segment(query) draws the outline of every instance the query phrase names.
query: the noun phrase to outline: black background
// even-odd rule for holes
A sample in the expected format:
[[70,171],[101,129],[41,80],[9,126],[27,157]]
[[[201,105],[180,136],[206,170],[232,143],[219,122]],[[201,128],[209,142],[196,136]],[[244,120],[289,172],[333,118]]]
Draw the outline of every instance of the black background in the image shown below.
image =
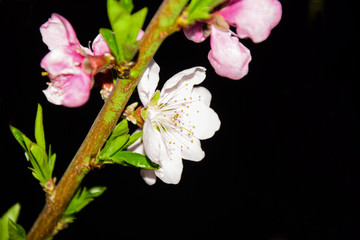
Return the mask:
[[[325,1],[325,11],[310,22],[308,16],[308,1],[282,1],[284,17],[265,42],[255,45],[249,40],[241,40],[252,52],[249,74],[238,82],[216,76],[208,62],[209,40],[199,45],[186,40],[182,33],[175,34],[165,41],[155,57],[161,68],[162,83],[174,74],[184,69],[198,65],[207,67],[207,78],[203,85],[213,93],[212,107],[219,114],[222,124],[221,129],[210,139],[201,142],[207,156],[199,163],[185,161],[181,183],[177,185],[167,185],[158,180],[154,186],[145,185],[137,169],[109,166],[90,173],[84,180],[85,186],[104,185],[109,189],[80,213],[76,221],[54,239],[140,239],[147,237],[162,239],[200,239],[211,236],[223,239],[262,239],[266,240],[307,239],[359,239],[360,162],[359,113],[359,53],[355,1]],[[40,36],[39,27],[55,12],[61,14],[71,22],[82,45],[95,38],[100,27],[109,27],[105,0],[91,1],[0,0],[0,93],[1,130],[0,169],[0,215],[16,202],[21,202],[22,208],[18,222],[28,231],[44,205],[44,195],[36,180],[32,177],[21,148],[12,137],[8,127],[11,123],[33,139],[33,125],[38,101],[43,106],[47,142],[58,155],[54,175],[60,178],[85,136],[103,103],[97,89],[93,90],[90,101],[83,107],[72,109],[53,105],[47,102],[41,90],[46,88],[47,77],[41,77],[40,60],[48,51]],[[161,1],[135,1],[136,9],[149,4],[148,23]]]

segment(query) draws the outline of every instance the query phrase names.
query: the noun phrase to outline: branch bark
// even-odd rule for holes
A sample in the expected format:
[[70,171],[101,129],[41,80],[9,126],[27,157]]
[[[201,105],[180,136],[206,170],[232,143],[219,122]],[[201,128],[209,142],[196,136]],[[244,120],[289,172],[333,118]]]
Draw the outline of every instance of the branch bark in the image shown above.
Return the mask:
[[41,240],[52,236],[53,232],[63,213],[66,209],[76,190],[91,167],[91,162],[95,159],[97,154],[113,130],[126,105],[148,64],[164,40],[168,36],[177,30],[177,19],[189,0],[164,0],[162,4],[147,28],[144,37],[140,44],[139,54],[137,63],[131,70],[129,79],[118,79],[111,94],[96,118],[89,132],[54,191],[53,195],[47,197],[46,203],[42,211],[27,236],[27,240]]

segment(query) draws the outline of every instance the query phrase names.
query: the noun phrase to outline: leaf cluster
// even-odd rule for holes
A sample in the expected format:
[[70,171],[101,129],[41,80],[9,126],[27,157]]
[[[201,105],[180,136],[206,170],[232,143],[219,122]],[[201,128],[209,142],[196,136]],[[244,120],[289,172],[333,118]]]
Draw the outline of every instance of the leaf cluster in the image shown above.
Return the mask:
[[99,196],[103,194],[103,193],[106,189],[106,187],[97,186],[89,189],[85,187],[81,189],[78,189],[62,216],[62,221],[66,223],[66,224],[71,223],[75,220],[75,214],[82,210],[84,207],[94,200],[94,198]]
[[26,240],[26,233],[24,229],[18,224],[16,224],[16,222],[18,218],[20,210],[20,204],[18,203],[9,208],[7,212],[3,214],[3,215],[0,219],[0,240]]
[[128,120],[124,119],[116,126],[112,134],[107,141],[104,147],[101,151],[98,157],[101,162],[105,164],[119,164],[123,166],[137,167],[139,168],[151,170],[158,169],[159,165],[155,164],[149,159],[145,156],[141,154],[124,150],[131,145],[136,141],[142,136],[142,131],[129,135]]
[[107,3],[108,15],[112,30],[104,28],[100,28],[100,32],[107,43],[117,62],[121,65],[129,62],[133,59],[135,55],[138,50],[139,41],[136,40],[140,30],[143,26],[147,13],[147,8],[144,8],[138,11],[133,14],[131,13],[134,7],[132,1],[133,0],[108,0]]
[[52,174],[54,167],[56,155],[51,152],[51,146],[49,146],[48,154],[46,151],[45,135],[44,133],[42,108],[40,104],[38,104],[37,114],[35,121],[35,138],[36,142],[32,142],[26,135],[16,128],[12,126],[10,126],[11,131],[18,142],[22,147],[24,149],[26,158],[30,161],[32,167],[29,167],[32,171],[34,177],[39,180],[41,184],[46,192],[51,193],[54,187],[54,183],[52,179]]

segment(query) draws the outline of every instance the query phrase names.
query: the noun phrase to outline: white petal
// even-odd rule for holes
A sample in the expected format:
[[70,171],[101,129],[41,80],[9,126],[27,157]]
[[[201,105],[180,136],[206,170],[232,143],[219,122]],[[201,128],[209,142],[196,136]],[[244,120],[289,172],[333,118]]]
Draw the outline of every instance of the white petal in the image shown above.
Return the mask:
[[[127,148],[127,151],[129,151],[137,153],[144,155],[145,155],[145,153],[144,146],[142,141],[142,137],[141,137],[137,140]],[[141,130],[137,129],[139,130],[136,130],[133,134],[138,132]]]
[[51,84],[49,84],[48,88],[44,90],[43,91],[48,101],[56,105],[61,105],[64,98],[64,94],[59,89],[55,87]]
[[140,174],[145,182],[149,185],[151,185],[155,184],[156,180],[156,176],[154,170],[149,170],[141,169],[140,172]]
[[206,75],[205,73],[206,69],[202,67],[194,67],[189,69],[184,70],[178,73],[169,79],[164,85],[161,91],[160,99],[159,103],[165,103],[169,102],[174,99],[181,99],[189,97],[192,91],[194,85],[201,83],[205,79]]
[[181,149],[181,155],[183,159],[194,161],[201,161],[205,156],[205,152],[202,150],[200,140],[195,137],[193,135],[191,136],[186,138],[188,142],[184,142],[184,146]]
[[207,106],[210,106],[212,96],[210,92],[210,91],[203,87],[199,86],[200,87],[194,87],[191,95],[192,99],[198,99],[202,102]]
[[200,139],[206,139],[211,138],[214,134],[220,127],[220,120],[217,114],[214,110],[207,106],[201,101],[197,101],[189,105],[189,108],[187,108],[187,118],[184,122],[188,123],[189,127],[195,136]]
[[159,81],[159,76],[160,68],[156,62],[152,59],[145,71],[139,83],[137,88],[138,90],[139,97],[141,101],[144,106],[147,106],[154,93]]
[[149,112],[146,120],[145,121],[143,129],[143,139],[144,149],[146,154],[152,162],[158,163],[160,162],[160,158],[161,150],[164,148],[160,133],[154,129],[151,120],[151,113]]
[[167,156],[166,158],[167,154],[163,154],[163,157],[161,161],[161,168],[155,171],[156,176],[160,178],[163,182],[170,184],[178,184],[181,178],[183,167],[181,156],[179,152],[180,151],[176,151],[172,152],[170,160]]

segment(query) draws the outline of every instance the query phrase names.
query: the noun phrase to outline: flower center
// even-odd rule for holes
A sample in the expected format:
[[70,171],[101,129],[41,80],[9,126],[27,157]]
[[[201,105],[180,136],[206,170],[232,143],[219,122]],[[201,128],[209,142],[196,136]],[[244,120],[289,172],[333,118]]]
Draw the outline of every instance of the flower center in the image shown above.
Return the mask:
[[[193,139],[194,130],[196,127],[192,120],[194,112],[192,103],[199,100],[194,100],[191,98],[189,99],[177,100],[167,103],[160,103],[154,106],[150,106],[148,110],[151,114],[151,121],[153,126],[155,130],[159,131],[164,139],[167,143],[182,150],[185,148],[189,150],[189,143],[193,142],[192,137]],[[199,113],[199,111],[195,109],[195,113]]]

